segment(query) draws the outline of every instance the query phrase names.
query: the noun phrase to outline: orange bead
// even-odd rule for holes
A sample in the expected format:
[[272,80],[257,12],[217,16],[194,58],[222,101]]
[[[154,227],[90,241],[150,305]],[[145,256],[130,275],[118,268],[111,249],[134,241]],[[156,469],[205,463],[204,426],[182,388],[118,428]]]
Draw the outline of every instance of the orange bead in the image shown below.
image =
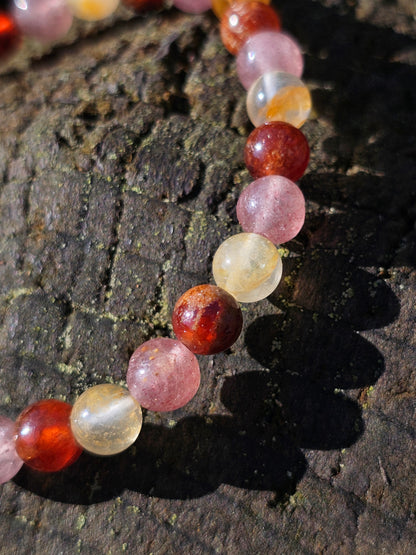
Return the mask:
[[0,58],[5,57],[12,53],[20,44],[21,40],[21,34],[14,21],[6,12],[0,12]]
[[255,33],[262,31],[271,30],[279,31],[281,27],[280,19],[276,12],[269,6],[262,3],[253,1],[251,2],[234,2],[222,17],[220,27],[222,41],[226,49],[232,54],[236,55],[248,38]]
[[16,421],[16,450],[19,456],[27,465],[36,470],[44,472],[53,472],[58,471],[70,465],[78,459],[82,450],[73,437],[70,425],[70,415],[73,407],[69,404],[58,400],[43,400],[29,406],[21,413]]
[[[233,2],[244,2],[253,1],[251,0],[213,0],[212,3],[212,8],[217,17],[220,19]],[[264,4],[265,4],[269,5],[271,0],[257,0]]]

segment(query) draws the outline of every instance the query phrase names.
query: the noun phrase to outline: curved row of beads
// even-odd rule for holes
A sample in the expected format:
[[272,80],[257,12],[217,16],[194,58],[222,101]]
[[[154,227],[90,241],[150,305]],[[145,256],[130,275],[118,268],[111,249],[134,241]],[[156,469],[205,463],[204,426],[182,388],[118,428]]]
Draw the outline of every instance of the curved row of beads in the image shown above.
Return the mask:
[[[249,137],[245,149],[246,166],[255,179],[242,193],[237,203],[237,215],[244,232],[229,238],[220,245],[213,259],[213,273],[217,286],[205,284],[194,287],[182,295],[175,305],[172,321],[177,340],[166,338],[153,339],[140,346],[131,357],[127,374],[127,390],[119,385],[104,384],[91,387],[80,396],[73,406],[58,400],[42,400],[27,407],[14,422],[0,416],[0,483],[10,480],[24,463],[39,471],[57,471],[73,463],[84,449],[92,453],[102,455],[116,454],[129,447],[138,437],[142,424],[141,406],[152,411],[172,411],[184,405],[197,393],[200,381],[200,370],[195,354],[214,354],[227,349],[238,339],[243,323],[239,302],[253,302],[267,297],[279,283],[282,273],[282,263],[276,245],[291,240],[302,227],[305,215],[305,202],[302,192],[292,180],[298,180],[306,168],[309,157],[309,147],[303,134],[291,124],[302,125],[310,108],[310,94],[299,79],[303,67],[302,54],[293,39],[280,32],[280,18],[265,2],[238,0],[229,5],[228,0],[213,0],[213,8],[221,16],[221,35],[226,49],[238,55],[237,66],[241,83],[249,90],[247,98],[248,113],[256,128]],[[211,0],[173,0],[179,9],[195,13],[211,7]]]

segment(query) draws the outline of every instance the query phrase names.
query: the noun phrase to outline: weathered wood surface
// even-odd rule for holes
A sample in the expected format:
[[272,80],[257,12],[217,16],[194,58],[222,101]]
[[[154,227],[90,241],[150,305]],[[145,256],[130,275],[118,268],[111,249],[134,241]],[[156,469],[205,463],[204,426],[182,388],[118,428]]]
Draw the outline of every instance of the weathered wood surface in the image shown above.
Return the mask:
[[[309,208],[305,228],[296,240],[287,245],[284,281],[272,298],[244,308],[245,330],[232,351],[201,360],[203,379],[200,393],[185,409],[167,415],[147,414],[141,437],[129,452],[107,460],[84,455],[77,464],[61,474],[41,476],[25,469],[12,482],[0,487],[0,554],[137,553],[149,554],[272,553],[414,554],[416,550],[415,337],[416,246],[415,159],[416,57],[414,7],[413,2],[287,0],[279,5],[286,28],[299,39],[306,52],[305,79],[313,91],[315,117],[303,127],[313,149],[309,170],[301,182]],[[187,17],[173,11],[125,20],[125,12],[107,28],[77,27],[65,44],[40,55],[40,46],[30,46],[0,74],[0,412],[15,417],[29,402],[52,396],[73,401],[87,386],[106,381],[123,382],[129,356],[139,343],[156,335],[171,335],[170,314],[176,298],[188,287],[210,279],[210,260],[221,240],[237,230],[234,205],[242,188],[250,181],[242,160],[243,143],[250,129],[232,59],[222,48],[213,16]]]

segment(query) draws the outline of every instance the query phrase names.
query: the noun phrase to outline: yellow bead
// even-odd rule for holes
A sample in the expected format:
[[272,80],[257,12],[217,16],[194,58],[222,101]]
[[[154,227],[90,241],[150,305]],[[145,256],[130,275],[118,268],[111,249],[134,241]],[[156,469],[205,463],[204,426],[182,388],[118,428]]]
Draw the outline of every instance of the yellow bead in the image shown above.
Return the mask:
[[142,414],[140,406],[124,387],[108,384],[102,384],[88,389],[80,396],[73,406],[71,414],[71,424],[72,432],[76,440],[85,450],[98,455],[111,455],[116,454],[126,449],[133,444],[140,432],[142,424]]
[[[227,9],[230,7],[231,3],[234,3],[235,1],[240,2],[247,2],[252,0],[213,0],[212,3],[212,8],[217,17],[220,19]],[[264,4],[265,4],[269,5],[271,0],[257,0],[260,2]]]
[[277,71],[265,73],[252,84],[248,92],[247,99],[247,112],[252,123],[257,127],[265,123],[272,121],[283,121],[291,124],[296,127],[301,127],[308,117],[312,106],[311,97],[308,89],[300,79],[294,75],[288,73]]
[[75,16],[81,19],[89,21],[95,21],[103,19],[111,15],[117,8],[120,0],[67,0],[68,4]]
[[217,285],[230,293],[240,302],[253,302],[263,299],[272,293],[280,281],[282,273],[282,262],[276,247],[266,237],[253,233],[240,233],[229,238],[222,243],[215,254],[213,261],[213,274]]

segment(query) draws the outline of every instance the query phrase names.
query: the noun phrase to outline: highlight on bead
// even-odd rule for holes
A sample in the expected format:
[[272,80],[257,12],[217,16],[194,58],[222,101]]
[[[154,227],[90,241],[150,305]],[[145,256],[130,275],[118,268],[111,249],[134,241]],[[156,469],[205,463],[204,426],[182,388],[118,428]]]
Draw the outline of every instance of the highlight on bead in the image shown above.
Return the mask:
[[133,354],[129,362],[127,374],[127,383],[130,393],[139,403],[143,407],[156,412],[163,412],[175,410],[183,406],[193,398],[199,388],[200,380],[199,364],[194,354],[180,341],[163,337],[149,340],[141,345]]
[[255,233],[241,233],[230,237],[223,242],[215,253],[213,261],[213,272],[215,281],[219,287],[223,288],[241,302],[254,302],[264,299],[272,293],[279,283],[282,275],[282,265],[281,258],[274,244],[266,238]]
[[185,292],[177,301],[173,311],[172,320],[174,332],[178,339],[188,347],[193,353],[205,355],[219,353],[231,347],[238,338],[242,329],[243,319],[240,307],[235,298],[222,288],[206,284],[196,286]]
[[140,405],[129,393],[126,389],[118,385],[110,384],[101,384],[87,389],[74,404],[70,419],[72,432],[77,441],[83,448],[91,453],[99,455],[113,455],[124,451],[134,443],[140,432],[142,425],[142,413]]
[[283,121],[291,124],[296,127],[300,127],[304,124],[310,113],[312,105],[311,97],[308,89],[300,79],[289,73],[275,71],[273,72],[265,73],[254,82],[249,91],[247,97],[247,111],[250,119],[254,126],[258,126],[271,121]]

